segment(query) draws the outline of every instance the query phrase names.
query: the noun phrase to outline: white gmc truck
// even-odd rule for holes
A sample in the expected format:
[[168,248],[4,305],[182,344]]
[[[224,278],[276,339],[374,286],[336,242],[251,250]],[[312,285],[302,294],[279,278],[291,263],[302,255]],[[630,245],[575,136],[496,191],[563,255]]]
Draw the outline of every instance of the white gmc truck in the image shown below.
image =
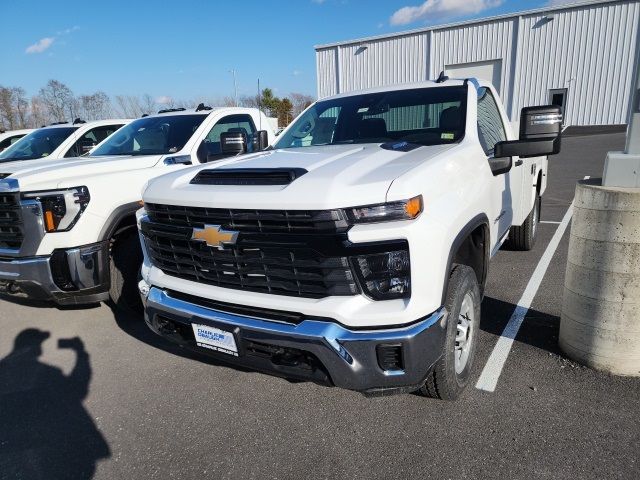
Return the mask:
[[82,305],[112,299],[117,306],[125,308],[141,307],[137,285],[142,256],[136,228],[135,213],[140,207],[142,189],[149,180],[165,173],[191,165],[217,161],[230,155],[263,149],[276,138],[269,126],[267,117],[256,109],[234,108],[214,109],[200,104],[196,109],[173,109],[135,120],[119,130],[94,148],[87,157],[50,160],[46,159],[0,163],[0,283],[9,294],[20,293],[36,299],[51,300],[60,305]]
[[482,297],[490,260],[507,238],[514,249],[530,250],[535,240],[541,197],[546,187],[547,155],[559,152],[561,115],[557,107],[529,107],[522,110],[519,140],[512,132],[505,112],[492,85],[472,79],[450,80],[443,76],[436,81],[343,94],[316,102],[297,118],[267,151],[165,175],[151,182],[143,194],[144,208],[137,215],[144,256],[140,289],[145,307],[145,320],[153,331],[180,344],[245,367],[374,394],[415,391],[445,399],[456,399],[469,381],[477,341]]

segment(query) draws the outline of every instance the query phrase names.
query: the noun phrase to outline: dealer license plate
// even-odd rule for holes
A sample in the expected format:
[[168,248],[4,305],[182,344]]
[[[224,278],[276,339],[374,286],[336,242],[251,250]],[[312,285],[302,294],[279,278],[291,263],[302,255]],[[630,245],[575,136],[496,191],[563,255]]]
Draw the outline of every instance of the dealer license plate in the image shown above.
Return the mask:
[[238,356],[238,351],[235,339],[233,333],[213,327],[199,324],[192,324],[193,329],[196,342],[198,346],[218,351],[222,353]]

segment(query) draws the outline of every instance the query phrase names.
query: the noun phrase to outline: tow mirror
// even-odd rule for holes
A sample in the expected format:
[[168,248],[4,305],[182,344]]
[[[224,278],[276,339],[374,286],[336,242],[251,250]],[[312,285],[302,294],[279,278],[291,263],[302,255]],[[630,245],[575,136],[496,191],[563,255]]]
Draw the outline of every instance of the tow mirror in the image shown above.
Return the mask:
[[553,105],[545,106],[526,107],[522,109],[520,119],[520,135],[518,140],[498,142],[495,146],[495,158],[516,156],[524,158],[556,154],[560,152],[561,141],[562,113],[561,107]]
[[247,152],[247,138],[245,133],[241,132],[223,132],[220,136],[220,141],[221,153],[228,156],[235,155],[239,155]]
[[97,144],[93,141],[88,139],[86,140],[79,140],[77,144],[78,146],[78,155],[82,156],[90,152],[96,145]]
[[253,135],[252,142],[252,152],[256,152],[264,150],[269,146],[268,132],[264,130],[259,130]]

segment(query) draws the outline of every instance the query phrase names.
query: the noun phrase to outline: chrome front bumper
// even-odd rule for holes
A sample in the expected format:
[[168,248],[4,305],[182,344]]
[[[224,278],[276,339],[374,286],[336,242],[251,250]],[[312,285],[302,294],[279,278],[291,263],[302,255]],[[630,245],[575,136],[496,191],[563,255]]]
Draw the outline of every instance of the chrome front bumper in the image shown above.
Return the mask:
[[[0,280],[9,292],[20,291],[24,293],[30,298],[41,300],[50,300],[61,305],[75,305],[96,303],[108,299],[109,280],[108,263],[108,243],[102,242],[95,244],[59,251],[50,256],[40,256],[21,258],[6,258],[0,259]],[[67,287],[63,288],[58,284],[62,281],[69,282]],[[58,272],[55,276],[54,269]]]
[[[214,356],[226,362],[283,376],[306,379],[371,394],[379,394],[412,391],[421,386],[435,363],[440,357],[445,336],[447,315],[444,307],[417,322],[402,327],[370,330],[352,330],[333,322],[310,319],[304,319],[299,324],[286,323],[223,312],[173,297],[163,290],[144,284],[143,302],[145,306],[145,321],[154,332],[179,344]],[[191,323],[203,324],[233,332],[240,351],[237,357],[198,348],[195,344]],[[402,348],[402,369],[386,371],[381,368],[376,348],[390,345]],[[300,352],[299,358],[307,357],[302,368],[293,361],[282,363],[277,355],[265,356],[264,352],[275,350],[286,356],[288,352]],[[261,355],[255,355],[254,344],[263,349]]]

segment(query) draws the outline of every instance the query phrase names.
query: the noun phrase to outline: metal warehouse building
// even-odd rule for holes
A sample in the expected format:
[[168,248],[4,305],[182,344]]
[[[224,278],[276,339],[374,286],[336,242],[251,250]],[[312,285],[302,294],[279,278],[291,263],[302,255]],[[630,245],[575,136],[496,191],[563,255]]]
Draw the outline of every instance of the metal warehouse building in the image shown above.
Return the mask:
[[627,123],[634,76],[638,69],[640,0],[613,0],[597,2],[588,1],[477,20],[324,45],[316,47],[318,97],[379,86],[435,79],[443,69],[452,78],[473,77],[491,80],[499,91],[512,121],[516,121],[523,106],[553,103],[564,107],[566,125],[618,125]]

